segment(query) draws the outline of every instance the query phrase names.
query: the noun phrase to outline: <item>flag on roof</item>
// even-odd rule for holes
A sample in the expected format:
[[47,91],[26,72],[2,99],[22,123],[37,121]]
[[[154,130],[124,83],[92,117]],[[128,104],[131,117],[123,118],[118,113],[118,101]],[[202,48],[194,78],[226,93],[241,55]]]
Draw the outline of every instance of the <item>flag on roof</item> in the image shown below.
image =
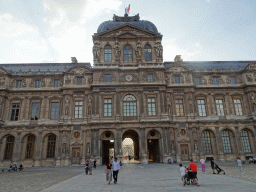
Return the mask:
[[130,3],[129,6],[125,8],[125,14],[129,14],[130,8]]

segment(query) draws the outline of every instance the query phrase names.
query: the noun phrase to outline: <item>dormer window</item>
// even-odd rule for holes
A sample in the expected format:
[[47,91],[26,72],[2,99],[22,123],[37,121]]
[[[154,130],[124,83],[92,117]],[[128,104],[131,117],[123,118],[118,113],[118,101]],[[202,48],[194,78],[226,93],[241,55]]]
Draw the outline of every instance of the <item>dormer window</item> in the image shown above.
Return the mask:
[[180,84],[180,76],[175,76],[174,79],[175,84]]
[[237,84],[236,81],[236,77],[230,77],[231,83],[232,85]]
[[149,74],[147,74],[147,81],[149,82],[153,82],[153,74],[151,73]]
[[82,77],[77,77],[77,85],[82,85]]
[[215,85],[219,85],[219,78],[217,77],[213,77],[213,84]]
[[35,88],[40,88],[41,86],[41,80],[36,80],[35,83]]
[[132,47],[130,45],[126,45],[125,47],[124,45],[124,62],[132,62]]
[[16,88],[22,88],[22,81],[21,80],[17,80],[16,83]]

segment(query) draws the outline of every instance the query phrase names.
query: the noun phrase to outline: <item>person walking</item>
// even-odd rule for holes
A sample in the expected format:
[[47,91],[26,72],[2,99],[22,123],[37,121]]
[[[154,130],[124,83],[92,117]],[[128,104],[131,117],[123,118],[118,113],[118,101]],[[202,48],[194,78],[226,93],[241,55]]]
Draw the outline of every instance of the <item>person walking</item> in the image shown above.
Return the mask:
[[96,166],[97,160],[95,159],[93,163],[94,163],[94,168],[96,168]]
[[205,168],[205,160],[203,158],[201,159],[200,160],[202,171],[204,173],[206,173]]
[[113,156],[111,156],[111,163],[113,166],[114,161]]
[[89,170],[89,175],[92,175],[92,173],[93,161],[92,163],[90,159],[88,164]]
[[118,161],[117,162],[117,158],[115,158],[115,161],[113,163],[113,173],[114,183],[116,184],[117,183],[117,179],[120,167],[120,165]]
[[186,175],[185,170],[186,170],[183,166],[182,168],[182,164],[179,164],[180,168],[180,171],[183,182],[183,186],[185,186],[186,182],[185,181],[185,173]]
[[241,159],[238,157],[237,158],[238,170],[241,174],[245,174],[243,172],[243,168],[242,163],[243,163]]
[[106,176],[107,184],[111,184],[110,183],[112,180],[112,169],[111,171],[112,167],[111,161],[109,161],[109,162],[106,166],[105,170]]
[[211,160],[211,167],[214,175],[215,173],[216,175],[215,170],[215,163],[213,157]]
[[191,174],[194,179],[194,184],[197,184],[195,185],[200,186],[198,182],[197,175],[197,166],[193,161],[193,159],[189,160],[192,162],[189,164],[189,168],[190,168],[192,173]]
[[88,175],[89,167],[89,163],[87,159],[85,166],[85,171],[86,175]]

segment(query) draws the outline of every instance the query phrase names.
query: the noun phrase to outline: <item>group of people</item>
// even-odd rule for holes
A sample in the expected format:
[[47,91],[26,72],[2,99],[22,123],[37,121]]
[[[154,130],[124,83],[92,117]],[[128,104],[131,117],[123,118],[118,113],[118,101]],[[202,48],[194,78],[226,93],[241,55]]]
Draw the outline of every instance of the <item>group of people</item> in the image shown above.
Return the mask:
[[114,182],[115,184],[117,183],[117,179],[120,167],[120,163],[116,160],[118,159],[116,157],[114,160],[112,155],[111,159],[106,166],[105,170],[106,176],[107,184],[111,184],[110,183],[112,180],[112,171],[113,173]]
[[93,162],[90,160],[86,160],[86,165],[85,163],[86,167],[85,165],[85,172],[87,176],[89,171],[89,175],[92,175],[92,167],[96,168],[97,159],[96,161],[96,158]]
[[11,171],[15,171],[19,170],[19,171],[23,170],[23,166],[24,165],[20,164],[19,169],[15,163],[14,165],[10,165],[9,170],[8,168],[9,173]]
[[252,158],[253,157],[249,158],[249,163],[251,164],[252,163],[256,164],[256,157]]
[[189,160],[192,162],[190,163],[188,168],[184,167],[182,167],[182,164],[179,164],[180,168],[181,175],[183,182],[184,187],[186,184],[185,177],[186,175],[192,179],[193,179],[194,183],[192,184],[199,186],[200,186],[198,182],[197,173],[197,167],[196,163],[193,162],[193,159]]

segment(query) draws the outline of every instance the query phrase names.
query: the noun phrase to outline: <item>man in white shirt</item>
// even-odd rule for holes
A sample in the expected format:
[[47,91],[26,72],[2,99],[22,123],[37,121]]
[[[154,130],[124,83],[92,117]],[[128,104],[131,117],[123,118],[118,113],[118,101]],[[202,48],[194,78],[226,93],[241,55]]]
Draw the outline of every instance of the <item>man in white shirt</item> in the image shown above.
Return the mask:
[[117,159],[116,157],[113,163],[113,175],[115,185],[117,182],[117,177],[119,172],[120,166],[119,161],[118,163]]

